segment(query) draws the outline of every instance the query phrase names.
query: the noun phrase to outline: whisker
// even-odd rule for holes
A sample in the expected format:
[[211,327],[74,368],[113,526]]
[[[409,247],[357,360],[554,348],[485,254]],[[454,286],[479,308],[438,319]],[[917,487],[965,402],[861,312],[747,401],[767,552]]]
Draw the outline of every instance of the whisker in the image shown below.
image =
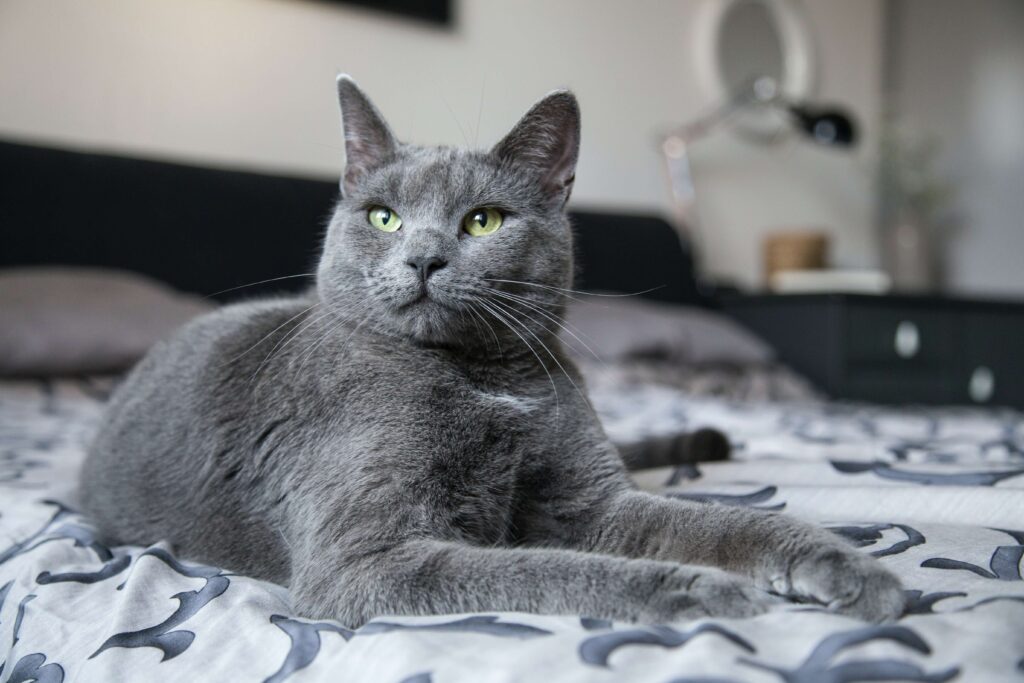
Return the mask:
[[528,333],[541,345],[563,373],[583,400],[585,404],[590,405],[589,401],[584,393],[578,386],[558,359],[548,346],[526,325],[521,321],[515,318],[514,313],[510,306],[491,299],[491,303],[503,309]]
[[[569,328],[567,321],[565,324],[556,317],[541,309],[523,300],[519,297],[494,289],[486,288],[494,294],[510,301],[527,307],[549,320],[570,335],[577,341],[599,362],[604,363],[603,359],[581,338]],[[552,334],[557,334],[545,326],[541,325],[545,329]],[[534,322],[540,323],[531,317]]]
[[[301,373],[302,369],[307,361],[311,358],[316,349],[320,347],[324,342],[332,336],[334,332],[345,324],[348,318],[341,318],[335,321],[332,320],[329,325],[317,339],[311,341],[307,346],[307,348],[300,353],[297,359],[299,361],[298,372]],[[289,365],[294,365],[294,361]],[[332,311],[332,318],[334,316]]]
[[333,314],[330,310],[319,316],[310,319],[301,323],[284,335],[261,362],[248,382],[251,387],[256,378],[272,357],[278,350],[282,350],[298,337],[302,332],[308,329],[317,322],[326,318]]
[[[573,330],[580,335],[587,338],[596,344],[596,341],[577,326],[573,324],[566,318],[550,311],[544,310],[542,306],[556,307],[559,304],[546,304],[530,297],[521,295],[490,287],[482,286],[487,291],[526,306],[539,313],[544,314],[550,319],[560,323]],[[565,330],[570,333],[570,329]],[[583,341],[577,337],[582,342]]]
[[456,306],[461,316],[468,317],[474,326],[478,337],[483,339],[484,335],[483,329],[481,328],[478,320],[470,314],[471,312],[467,304],[463,302],[457,302]]
[[485,324],[493,338],[498,349],[500,359],[504,363],[504,355],[500,340],[494,329],[482,314],[478,310],[474,302],[469,300],[467,303],[474,314],[476,316]]
[[[353,319],[356,314],[352,314],[344,319],[329,330],[318,340],[314,346],[303,354],[304,358],[299,366],[299,373],[301,374],[303,368],[312,356],[312,352],[333,336],[335,332]],[[361,327],[370,322],[370,315],[364,315],[358,325],[356,325],[345,339],[341,343],[339,347],[347,346],[349,341],[354,337]],[[369,310],[370,306],[364,306],[360,312],[365,312]],[[374,325],[374,330],[378,327]]]
[[[335,317],[340,315],[349,317],[343,317],[339,322],[334,324],[326,330],[322,336],[314,343],[313,341],[309,346],[306,347],[308,352],[310,346],[314,347],[330,336],[330,334],[347,320],[351,318],[354,310],[358,310],[356,306],[362,307],[361,304],[350,304],[343,307],[340,312],[332,309],[326,309],[326,313],[313,320],[303,333],[318,322],[330,317]],[[280,376],[284,369],[282,369],[275,376],[275,378]],[[305,360],[309,360],[307,358],[303,361],[303,365],[305,364]],[[293,340],[299,336],[297,335],[293,339]],[[304,350],[303,354],[306,354]]]
[[628,293],[595,293],[556,287],[544,284],[520,281],[488,278],[481,278],[488,281],[523,285],[536,287],[558,292],[590,296],[612,298],[619,298],[637,296],[659,290],[667,287],[664,284],[641,291]]
[[527,296],[510,292],[500,289],[492,287],[482,286],[487,291],[516,302],[523,304],[560,322],[573,329],[577,332],[593,341],[596,341],[584,332],[577,326],[568,321],[564,315],[559,315],[557,311],[549,311],[543,307],[554,308],[562,308],[561,304],[549,303]]
[[484,332],[480,325],[478,320],[471,308],[468,302],[462,301],[457,301],[456,306],[461,316],[469,317],[476,330],[478,338],[483,339],[485,343],[489,345]]
[[221,367],[232,364],[254,349],[272,336],[279,330],[284,327],[297,318],[310,311],[320,304],[314,303],[313,305],[301,311],[287,320],[283,323],[272,330],[245,351],[230,360],[223,363]]
[[542,359],[525,337],[524,337],[510,324],[504,315],[489,303],[480,298],[476,302],[489,312],[522,340],[524,344],[534,356],[547,375],[551,384],[555,398],[556,404],[556,414],[559,409],[560,403],[557,387],[550,372]]
[[474,140],[474,149],[479,143],[479,138],[483,106],[485,98],[486,80],[486,73],[484,73],[481,85],[481,90],[478,103],[478,112]]
[[485,285],[479,285],[483,288],[491,292],[500,292],[504,295],[523,301],[528,302],[536,306],[555,309],[561,308],[565,303],[561,300],[561,295],[554,295],[559,297],[557,301],[551,302],[537,298],[511,292],[495,287],[488,287]]
[[250,283],[226,289],[204,296],[203,298],[207,299],[226,293],[261,284],[300,277],[309,277],[314,275],[314,273],[303,273],[293,275],[277,277]]
[[[310,346],[301,356],[298,371],[300,373],[307,362],[312,358],[315,351],[340,328],[344,326],[344,324],[353,320],[356,316],[364,313],[369,309],[369,305],[362,305],[357,310],[352,312],[346,311],[335,324],[328,328],[318,341]],[[359,327],[357,326],[342,345],[343,347]]]
[[456,124],[464,141],[466,147],[470,146],[466,132],[462,124],[451,106],[441,90],[439,88],[437,91],[445,106],[448,110]]

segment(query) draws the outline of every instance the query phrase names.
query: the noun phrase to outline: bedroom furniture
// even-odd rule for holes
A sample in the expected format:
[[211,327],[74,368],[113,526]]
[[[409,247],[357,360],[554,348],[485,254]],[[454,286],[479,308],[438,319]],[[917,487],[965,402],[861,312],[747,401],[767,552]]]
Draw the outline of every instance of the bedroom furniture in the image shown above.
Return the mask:
[[1024,302],[915,296],[880,296],[845,294],[812,294],[804,295],[764,295],[723,297],[722,309],[774,346],[781,360],[805,375],[832,397],[887,403],[965,404],[1024,407],[1024,355],[1020,342],[1024,337]]
[[[72,265],[127,269],[154,277],[180,290],[227,300],[278,291],[294,291],[309,285],[308,277],[280,278],[311,272],[319,251],[321,236],[339,191],[336,180],[310,179],[204,167],[103,154],[78,152],[0,141],[0,226],[3,230],[0,268],[30,265]],[[645,298],[704,306],[708,297],[697,288],[689,247],[668,223],[659,217],[573,211],[577,240],[578,289],[644,292]],[[238,287],[269,279],[252,287]]]

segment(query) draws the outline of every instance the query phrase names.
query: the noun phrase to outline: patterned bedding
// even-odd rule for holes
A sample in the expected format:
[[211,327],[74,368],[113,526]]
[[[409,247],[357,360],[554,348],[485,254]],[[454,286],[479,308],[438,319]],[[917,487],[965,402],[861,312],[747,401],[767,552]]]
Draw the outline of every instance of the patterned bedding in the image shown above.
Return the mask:
[[0,682],[123,681],[345,681],[428,682],[513,680],[697,682],[998,681],[1024,680],[1024,416],[1012,412],[956,410],[895,410],[821,403],[744,403],[690,397],[665,387],[598,383],[591,393],[610,434],[623,443],[709,424],[725,429],[734,439],[738,450],[730,462],[645,471],[636,475],[643,488],[714,505],[745,505],[771,511],[782,510],[830,528],[904,577],[908,611],[898,623],[875,626],[827,613],[816,606],[788,604],[753,620],[710,619],[653,626],[610,623],[585,617],[501,613],[377,619],[357,630],[295,617],[283,588],[175,557],[165,545],[105,548],[74,508],[75,475],[110,385],[94,381],[0,383]]

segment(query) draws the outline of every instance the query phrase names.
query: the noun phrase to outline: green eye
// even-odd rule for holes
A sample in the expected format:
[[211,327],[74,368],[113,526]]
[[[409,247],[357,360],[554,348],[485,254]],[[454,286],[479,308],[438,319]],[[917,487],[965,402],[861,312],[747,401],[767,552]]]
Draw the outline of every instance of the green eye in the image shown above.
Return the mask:
[[401,227],[402,221],[397,214],[387,207],[381,206],[373,206],[368,213],[368,220],[371,225],[379,230],[386,232],[395,232]]
[[472,210],[463,220],[463,229],[470,235],[476,237],[489,235],[493,233],[501,227],[503,220],[501,212],[494,208],[484,207]]

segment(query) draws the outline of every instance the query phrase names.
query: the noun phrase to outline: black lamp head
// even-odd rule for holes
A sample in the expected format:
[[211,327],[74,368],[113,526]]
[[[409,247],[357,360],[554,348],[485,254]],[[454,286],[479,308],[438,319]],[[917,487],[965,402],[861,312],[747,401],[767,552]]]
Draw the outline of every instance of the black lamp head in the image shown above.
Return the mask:
[[857,128],[852,117],[838,108],[828,109],[817,109],[802,105],[789,105],[788,110],[795,120],[800,130],[810,137],[816,142],[823,145],[841,147],[853,147],[857,141]]

